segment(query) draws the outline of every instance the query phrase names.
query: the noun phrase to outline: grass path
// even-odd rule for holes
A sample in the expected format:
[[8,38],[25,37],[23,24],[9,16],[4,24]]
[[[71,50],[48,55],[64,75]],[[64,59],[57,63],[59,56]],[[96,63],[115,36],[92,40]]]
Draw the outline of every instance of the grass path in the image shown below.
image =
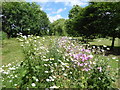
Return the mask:
[[12,39],[6,39],[2,41],[2,48],[0,48],[2,51],[2,63],[3,65],[14,62],[17,60],[18,61],[20,61],[24,59],[24,56],[22,52],[22,49],[19,42],[14,38],[10,38]]

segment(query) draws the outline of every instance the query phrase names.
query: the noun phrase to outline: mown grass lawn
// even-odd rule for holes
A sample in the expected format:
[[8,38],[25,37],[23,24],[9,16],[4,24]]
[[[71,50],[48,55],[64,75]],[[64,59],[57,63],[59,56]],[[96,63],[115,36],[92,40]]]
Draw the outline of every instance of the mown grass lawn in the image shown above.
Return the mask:
[[24,59],[24,54],[22,53],[22,49],[19,42],[17,42],[19,41],[15,39],[17,38],[9,38],[11,39],[6,39],[2,41],[2,49],[1,47],[2,53],[2,64],[5,65],[9,63],[16,62],[16,59],[18,62]]

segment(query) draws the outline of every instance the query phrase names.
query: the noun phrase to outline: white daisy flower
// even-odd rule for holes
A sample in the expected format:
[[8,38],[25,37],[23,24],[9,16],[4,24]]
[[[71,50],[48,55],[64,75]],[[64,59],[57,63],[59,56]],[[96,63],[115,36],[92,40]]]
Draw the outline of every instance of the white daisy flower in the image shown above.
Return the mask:
[[34,83],[30,84],[34,87],[37,85]]

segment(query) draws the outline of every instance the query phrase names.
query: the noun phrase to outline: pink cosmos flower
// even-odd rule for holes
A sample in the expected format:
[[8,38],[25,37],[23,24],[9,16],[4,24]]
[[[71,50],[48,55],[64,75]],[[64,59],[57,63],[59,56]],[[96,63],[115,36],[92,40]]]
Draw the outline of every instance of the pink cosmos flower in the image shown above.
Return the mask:
[[85,49],[81,49],[81,51],[85,51]]
[[93,55],[88,55],[88,58],[91,59],[93,58]]
[[90,50],[86,49],[88,50],[84,50],[89,53],[90,53]]
[[98,68],[101,73],[102,71],[102,67],[97,67],[97,70]]
[[87,65],[89,63],[84,63],[84,65]]
[[83,71],[89,71],[91,69],[87,68],[84,68]]
[[78,64],[81,66],[83,66],[83,63],[80,63],[82,64]]

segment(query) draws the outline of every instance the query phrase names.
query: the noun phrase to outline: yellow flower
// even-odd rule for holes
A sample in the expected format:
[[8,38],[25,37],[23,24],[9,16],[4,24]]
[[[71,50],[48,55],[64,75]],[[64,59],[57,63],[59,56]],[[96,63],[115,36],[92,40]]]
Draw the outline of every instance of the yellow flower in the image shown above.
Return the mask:
[[84,79],[83,75],[81,78]]
[[50,58],[50,60],[54,60],[54,58]]

